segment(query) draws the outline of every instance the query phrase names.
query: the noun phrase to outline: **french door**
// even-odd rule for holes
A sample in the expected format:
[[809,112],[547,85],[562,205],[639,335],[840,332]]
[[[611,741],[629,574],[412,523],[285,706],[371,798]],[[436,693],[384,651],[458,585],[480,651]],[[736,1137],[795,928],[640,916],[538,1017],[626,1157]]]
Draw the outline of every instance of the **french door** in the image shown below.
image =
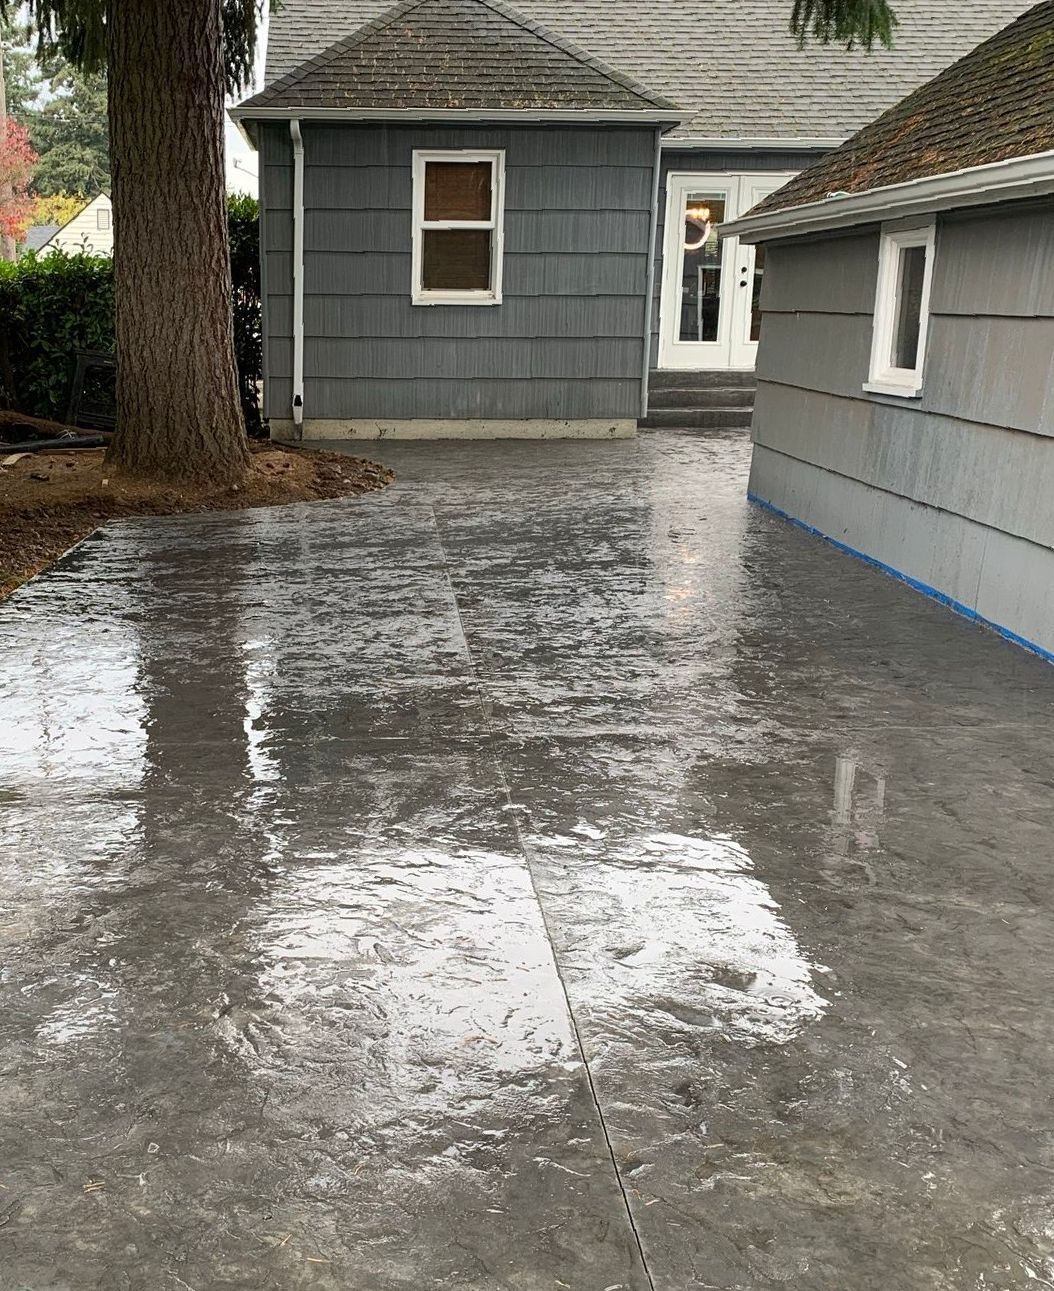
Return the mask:
[[659,334],[659,366],[663,368],[717,369],[754,367],[760,323],[759,299],[764,263],[764,247],[741,246],[737,237],[719,238],[720,225],[741,215],[788,180],[793,173],[756,172],[751,174],[672,172],[668,174]]

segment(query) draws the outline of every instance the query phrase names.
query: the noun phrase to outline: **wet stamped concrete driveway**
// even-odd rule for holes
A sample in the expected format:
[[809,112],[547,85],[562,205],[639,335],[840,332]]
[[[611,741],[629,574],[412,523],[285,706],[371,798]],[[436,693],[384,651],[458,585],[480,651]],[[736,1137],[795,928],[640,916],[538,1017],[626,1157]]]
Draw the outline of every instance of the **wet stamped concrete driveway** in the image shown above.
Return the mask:
[[720,436],[613,443],[385,446],[401,481],[384,495],[289,509],[114,523],[0,608],[0,1280],[2,1291],[241,1289],[640,1291],[689,1288],[925,1291],[1054,1287],[1054,670],[745,503],[746,439]]

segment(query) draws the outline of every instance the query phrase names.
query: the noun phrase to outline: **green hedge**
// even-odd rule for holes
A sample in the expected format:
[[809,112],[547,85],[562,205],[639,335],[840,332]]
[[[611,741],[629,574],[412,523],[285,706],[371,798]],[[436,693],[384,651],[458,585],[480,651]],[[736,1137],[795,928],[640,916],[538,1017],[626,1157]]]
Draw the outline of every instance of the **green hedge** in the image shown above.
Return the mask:
[[[33,415],[60,420],[65,414],[78,350],[114,350],[114,300],[112,260],[83,253],[50,252],[42,255],[28,254],[13,263],[0,261],[0,404]],[[261,427],[256,385],[262,373],[258,236],[258,205],[252,197],[234,195],[228,199],[234,302],[235,343],[241,399],[249,434],[257,433]]]

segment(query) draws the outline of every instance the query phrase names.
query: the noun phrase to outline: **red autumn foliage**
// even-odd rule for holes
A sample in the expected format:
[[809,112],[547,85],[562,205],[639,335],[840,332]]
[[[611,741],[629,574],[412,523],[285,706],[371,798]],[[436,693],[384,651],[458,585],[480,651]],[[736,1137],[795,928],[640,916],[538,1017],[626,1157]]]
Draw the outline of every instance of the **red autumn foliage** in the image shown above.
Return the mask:
[[28,185],[38,157],[31,147],[27,130],[9,117],[5,125],[0,127],[0,235],[20,239],[31,219],[33,200],[28,193]]

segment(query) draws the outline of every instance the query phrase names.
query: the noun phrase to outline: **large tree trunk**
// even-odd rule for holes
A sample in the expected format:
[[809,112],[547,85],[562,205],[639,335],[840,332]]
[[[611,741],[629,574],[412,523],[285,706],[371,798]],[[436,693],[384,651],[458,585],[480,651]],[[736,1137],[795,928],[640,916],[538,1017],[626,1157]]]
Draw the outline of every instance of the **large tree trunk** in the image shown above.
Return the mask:
[[118,428],[107,459],[118,472],[162,480],[234,484],[243,478],[250,460],[239,403],[232,326],[232,298],[225,199],[224,116],[225,93],[220,0],[108,0],[108,83],[115,261]]

